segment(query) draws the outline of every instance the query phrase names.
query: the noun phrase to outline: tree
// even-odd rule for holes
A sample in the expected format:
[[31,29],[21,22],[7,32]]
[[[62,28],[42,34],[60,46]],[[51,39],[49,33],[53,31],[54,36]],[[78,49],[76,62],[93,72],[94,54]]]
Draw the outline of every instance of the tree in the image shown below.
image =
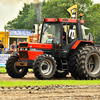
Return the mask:
[[[100,23],[100,4],[93,4],[93,1],[91,0],[48,0],[46,3],[44,0],[44,4],[42,8],[42,17],[44,18],[48,17],[46,18],[53,18],[51,17],[57,18],[55,17],[60,18],[60,17],[63,18],[67,18],[65,17],[69,18],[70,16],[68,12],[67,11],[68,8],[76,4],[78,4],[78,16],[81,13],[83,13],[83,18],[85,21],[85,26],[90,28],[90,30],[86,31],[86,35],[87,34],[90,32],[91,32],[94,38],[94,42],[96,43],[100,43],[100,27],[99,29]],[[79,16],[78,17],[79,19]]]
[[18,18],[13,19],[15,20],[9,21],[8,22],[6,26],[8,27],[6,28],[17,29],[32,29],[33,28],[33,24],[37,23],[36,22],[36,17],[35,8],[35,4],[31,3],[32,4],[25,4],[24,2],[24,6],[22,11],[19,11],[19,13],[17,17]]
[[62,17],[67,18],[65,17],[69,18],[70,16],[68,12],[67,11],[68,8],[76,4],[78,4],[78,15],[81,11],[82,14],[85,10],[86,11],[91,7],[93,3],[92,0],[48,0],[47,2],[43,1],[45,2],[42,8],[42,17],[44,18],[48,17],[46,18],[59,17],[64,18]]
[[90,29],[91,30],[87,31],[87,33],[90,32],[92,33],[94,40],[95,43],[99,43],[100,45],[100,4],[94,4],[88,11],[84,13],[85,22],[85,26],[89,27]]

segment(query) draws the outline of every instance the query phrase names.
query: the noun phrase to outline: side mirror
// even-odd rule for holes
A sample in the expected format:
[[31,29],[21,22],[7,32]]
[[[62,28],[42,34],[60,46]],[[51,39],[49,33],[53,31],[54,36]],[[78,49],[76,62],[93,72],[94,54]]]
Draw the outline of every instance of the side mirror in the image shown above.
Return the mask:
[[87,37],[87,41],[93,41],[93,37],[91,33],[88,33]]

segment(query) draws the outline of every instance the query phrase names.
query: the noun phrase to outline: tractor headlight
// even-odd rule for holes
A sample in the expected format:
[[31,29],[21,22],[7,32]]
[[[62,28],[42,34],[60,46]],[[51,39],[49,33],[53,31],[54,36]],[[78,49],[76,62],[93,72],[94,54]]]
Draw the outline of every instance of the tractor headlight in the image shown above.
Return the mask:
[[22,50],[22,48],[19,48],[19,50]]
[[19,48],[19,50],[26,50],[23,48]]
[[26,47],[25,50],[28,50]]

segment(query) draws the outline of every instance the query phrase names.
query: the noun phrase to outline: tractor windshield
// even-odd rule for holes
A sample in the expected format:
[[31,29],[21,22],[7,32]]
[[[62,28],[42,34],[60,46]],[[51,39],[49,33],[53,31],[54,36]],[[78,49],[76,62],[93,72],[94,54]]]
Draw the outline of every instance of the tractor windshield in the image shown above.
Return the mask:
[[44,23],[42,31],[42,33],[41,37],[42,35],[41,39],[41,43],[48,43],[53,44],[51,43],[59,44],[60,42],[60,24],[58,23]]

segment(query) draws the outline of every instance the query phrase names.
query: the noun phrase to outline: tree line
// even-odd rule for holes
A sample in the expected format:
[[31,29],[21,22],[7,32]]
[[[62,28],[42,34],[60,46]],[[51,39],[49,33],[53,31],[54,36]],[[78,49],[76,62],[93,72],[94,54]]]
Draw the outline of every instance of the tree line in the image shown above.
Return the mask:
[[[42,11],[41,9],[42,14],[42,18],[70,18],[70,15],[68,11],[67,13],[67,9],[72,6],[76,4],[78,4],[78,16],[81,13],[83,13],[83,18],[85,21],[85,26],[91,29],[89,30],[87,30],[86,33],[87,35],[90,31],[91,32],[94,38],[94,42],[96,43],[100,43],[100,27],[99,29],[100,25],[100,4],[94,4],[92,0],[48,0],[46,3],[46,0],[44,0],[42,3]],[[36,24],[37,22],[37,15],[36,10],[37,12],[36,6],[37,5],[33,3],[29,4],[24,3],[24,6],[21,12],[20,10],[18,16],[14,19],[10,21],[7,22],[6,27],[6,28],[17,29],[33,29],[33,24]],[[79,19],[79,16],[78,17]]]

